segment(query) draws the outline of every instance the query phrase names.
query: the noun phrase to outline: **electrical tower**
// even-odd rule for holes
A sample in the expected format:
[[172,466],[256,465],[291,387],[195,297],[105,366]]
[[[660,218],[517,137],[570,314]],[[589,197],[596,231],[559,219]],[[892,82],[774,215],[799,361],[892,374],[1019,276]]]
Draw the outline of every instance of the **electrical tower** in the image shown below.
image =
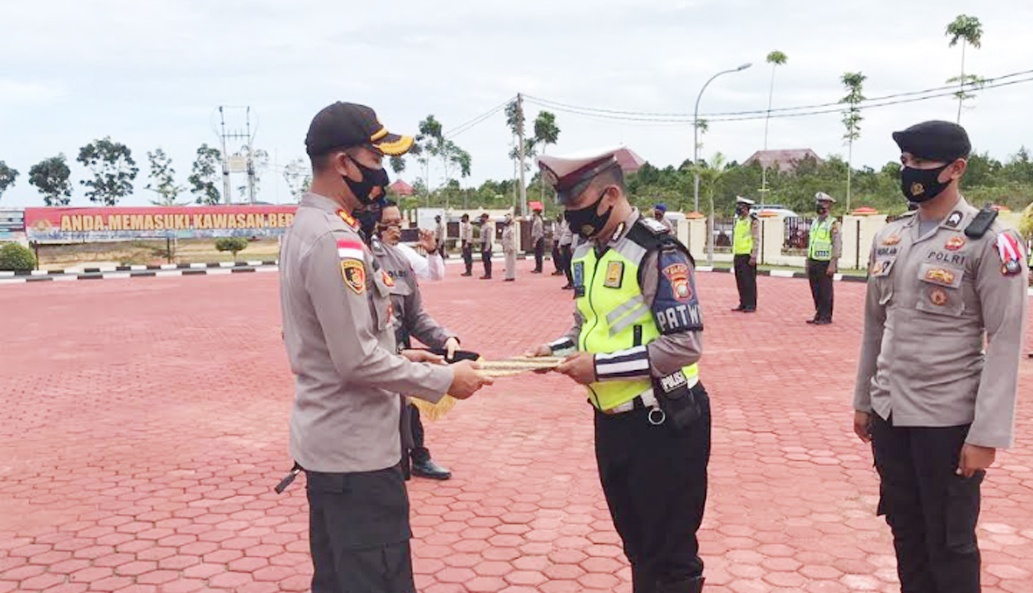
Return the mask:
[[[254,203],[256,198],[255,170],[253,141],[254,137],[251,126],[251,111],[249,107],[218,106],[220,124],[217,134],[221,143],[221,157],[223,184],[223,201],[227,204],[232,203],[231,174],[245,173],[247,178],[247,194],[249,203]],[[230,154],[229,147],[241,146],[236,152]],[[228,130],[226,121],[228,113],[231,118],[231,125]]]

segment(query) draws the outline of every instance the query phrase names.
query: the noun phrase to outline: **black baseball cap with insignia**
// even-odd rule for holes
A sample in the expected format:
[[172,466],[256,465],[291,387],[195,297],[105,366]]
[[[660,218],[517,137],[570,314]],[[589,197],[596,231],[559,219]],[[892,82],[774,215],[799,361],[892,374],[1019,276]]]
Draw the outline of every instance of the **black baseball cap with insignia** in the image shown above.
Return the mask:
[[369,146],[385,155],[392,156],[400,156],[409,151],[415,142],[413,137],[390,133],[380,122],[374,110],[369,107],[353,103],[337,102],[322,109],[312,120],[305,141],[307,155],[312,156],[320,156],[336,150],[358,146]]
[[916,157],[930,161],[949,163],[959,159],[967,158],[971,151],[971,144],[964,128],[957,124],[945,121],[933,120],[914,125],[902,131],[894,132],[892,136],[902,153],[909,153]]

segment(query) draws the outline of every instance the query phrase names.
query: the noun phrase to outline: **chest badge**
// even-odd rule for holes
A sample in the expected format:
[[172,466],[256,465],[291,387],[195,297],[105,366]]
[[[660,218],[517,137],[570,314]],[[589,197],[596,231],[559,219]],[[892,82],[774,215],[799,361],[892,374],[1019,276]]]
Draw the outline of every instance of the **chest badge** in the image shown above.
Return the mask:
[[943,289],[937,288],[930,292],[930,300],[934,305],[939,306],[943,306],[947,304],[949,300],[947,293]]
[[395,280],[387,271],[383,271],[382,274],[384,284],[388,287],[393,287],[395,284]]
[[885,238],[882,242],[882,245],[890,246],[900,243],[901,239],[900,234],[895,234]]
[[954,236],[949,239],[948,240],[945,245],[945,249],[952,251],[957,251],[961,249],[966,243],[965,238],[959,235],[958,236]]
[[624,263],[619,261],[612,261],[607,264],[604,286],[611,288],[620,288],[622,283],[624,267]]
[[933,268],[926,271],[925,279],[931,282],[953,285],[955,278],[955,274],[947,269],[941,268]]

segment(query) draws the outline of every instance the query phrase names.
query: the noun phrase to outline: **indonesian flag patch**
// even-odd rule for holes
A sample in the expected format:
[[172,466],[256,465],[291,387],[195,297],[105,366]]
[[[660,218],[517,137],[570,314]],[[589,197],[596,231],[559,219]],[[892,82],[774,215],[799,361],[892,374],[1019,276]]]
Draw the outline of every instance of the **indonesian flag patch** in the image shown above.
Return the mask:
[[338,256],[342,261],[350,259],[364,261],[364,245],[357,239],[340,239],[336,241]]
[[997,240],[997,247],[999,256],[1002,262],[1001,271],[1003,275],[1007,276],[1018,275],[1021,271],[1021,263],[1023,259],[1023,249],[1019,241],[1010,233],[1005,232],[998,235]]

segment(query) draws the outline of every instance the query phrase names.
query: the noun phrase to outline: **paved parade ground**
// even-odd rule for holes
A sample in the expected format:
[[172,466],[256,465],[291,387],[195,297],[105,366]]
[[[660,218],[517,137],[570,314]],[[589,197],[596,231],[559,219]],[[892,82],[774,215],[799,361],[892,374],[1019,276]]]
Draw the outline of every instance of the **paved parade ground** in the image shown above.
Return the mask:
[[[310,572],[304,478],[279,497],[271,489],[291,465],[286,453],[292,382],[281,345],[277,274],[0,285],[0,592],[76,592],[307,591]],[[709,591],[735,593],[897,591],[894,560],[888,529],[874,513],[878,486],[869,450],[853,436],[851,403],[864,284],[837,283],[835,323],[824,328],[804,324],[813,313],[806,280],[761,277],[758,314],[729,313],[735,301],[732,275],[702,272],[698,281],[706,322],[702,375],[714,405],[710,495],[701,540]],[[499,381],[426,428],[435,460],[454,471],[450,482],[411,481],[416,581],[421,593],[506,592],[571,593],[590,590],[630,592],[629,574],[598,485],[592,443],[591,412],[579,390],[562,377],[530,374]],[[572,302],[556,277],[531,275],[523,261],[517,283],[461,278],[453,265],[445,282],[423,285],[430,312],[488,358],[512,355],[559,335],[569,323]],[[1017,449],[1000,454],[986,481],[981,526],[985,591],[1030,592],[1033,579],[1033,401],[1020,400]],[[1033,360],[1023,358],[1020,393],[1033,394]]]

